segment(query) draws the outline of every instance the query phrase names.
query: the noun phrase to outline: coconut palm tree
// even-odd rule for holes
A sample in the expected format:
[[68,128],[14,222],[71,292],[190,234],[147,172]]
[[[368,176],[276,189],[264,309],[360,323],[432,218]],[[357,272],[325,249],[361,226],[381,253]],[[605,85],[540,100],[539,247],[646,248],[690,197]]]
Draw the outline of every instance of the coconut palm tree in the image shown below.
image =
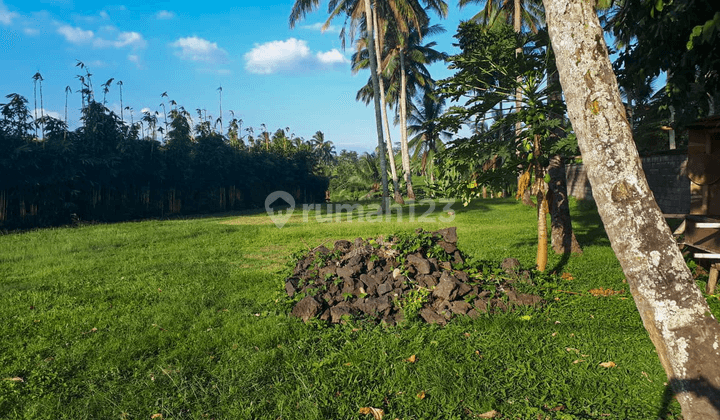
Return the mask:
[[121,117],[121,121],[124,122],[123,113],[123,101],[122,90],[123,82],[120,80],[116,83],[118,87],[119,85],[120,99],[120,105]]
[[436,124],[437,119],[442,115],[444,104],[444,100],[432,95],[429,91],[425,91],[423,95],[420,103],[411,102],[411,111],[408,116],[409,123],[408,128],[408,133],[413,136],[408,143],[411,152],[415,161],[420,157],[420,167],[421,173],[427,177],[431,184],[434,180],[433,160],[436,153],[445,149],[445,145],[444,140],[449,140],[451,137],[451,133],[447,131],[438,131]]
[[222,108],[222,91],[223,89],[221,85],[220,87],[216,88],[219,93],[219,109],[220,115],[218,119],[218,120],[220,124],[220,131],[221,135],[223,132],[222,115],[223,115]]
[[114,78],[110,78],[112,79],[107,80],[107,82],[101,85],[103,88],[103,105],[107,104],[106,103],[106,95],[109,91],[109,88],[112,83],[114,80]]
[[[41,120],[43,119],[42,90],[42,82],[43,78],[40,72],[36,72],[32,78],[34,86],[34,116],[35,122],[34,120],[35,130],[35,137],[37,137],[38,116],[37,113],[38,108],[37,107],[37,88],[38,82],[40,85],[41,109]],[[44,139],[44,132],[42,136]]]
[[[389,163],[394,190],[394,200],[399,204],[405,204],[400,191],[391,137],[389,129],[389,121],[387,113],[387,103],[385,95],[385,79],[382,75],[378,78],[380,90],[380,98],[382,105],[382,116],[385,138],[387,147]],[[369,61],[367,51],[367,40],[364,38],[358,40],[356,45],[357,51],[353,55],[351,60],[352,64],[352,71],[354,75],[361,69],[365,69],[369,67]],[[368,84],[359,90],[355,100],[361,100],[367,105],[373,100],[372,81],[368,79]],[[380,51],[378,47],[379,43],[376,43],[376,55],[381,56]],[[377,28],[377,23],[374,28]]]
[[65,110],[65,121],[66,127],[68,124],[68,94],[72,92],[72,88],[70,86],[66,86],[65,91],[66,95]]
[[414,200],[415,196],[412,186],[412,173],[410,165],[407,124],[408,106],[408,92],[413,97],[417,87],[421,87],[425,89],[430,89],[432,85],[432,79],[425,65],[445,59],[448,55],[434,50],[435,42],[422,45],[423,37],[444,32],[443,28],[439,25],[429,26],[427,22],[418,29],[412,27],[407,35],[397,34],[391,41],[398,41],[389,49],[385,64],[385,72],[394,79],[397,90],[396,101],[400,124],[402,161],[408,197]]
[[[373,24],[374,20],[373,15],[377,8],[376,6],[374,10],[370,0],[350,0],[330,0],[328,8],[329,18],[325,25],[328,26],[331,19],[343,12],[351,18],[351,29],[355,29],[357,24],[364,19],[366,36],[368,40],[369,57],[374,97],[375,114],[378,143],[382,182],[382,212],[389,210],[386,166],[385,155],[385,147],[383,136],[379,81],[378,80],[378,64],[375,49],[375,38]],[[291,28],[309,12],[319,7],[319,0],[295,0],[288,23]],[[345,27],[341,33],[344,43]]]

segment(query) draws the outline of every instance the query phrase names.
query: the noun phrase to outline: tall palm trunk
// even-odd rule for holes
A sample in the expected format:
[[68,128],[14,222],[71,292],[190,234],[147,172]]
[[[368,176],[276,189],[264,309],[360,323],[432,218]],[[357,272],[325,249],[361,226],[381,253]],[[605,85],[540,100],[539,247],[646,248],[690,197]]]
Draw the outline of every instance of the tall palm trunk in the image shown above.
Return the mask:
[[408,199],[415,199],[415,195],[412,186],[412,174],[410,166],[409,149],[407,135],[407,81],[404,56],[404,52],[402,48],[399,53],[400,63],[400,71],[401,81],[399,106],[400,110],[401,151],[402,157],[402,162],[407,191]]
[[389,206],[388,199],[389,195],[388,191],[387,168],[385,156],[385,146],[383,138],[382,115],[382,106],[380,100],[380,93],[378,71],[378,64],[375,52],[375,47],[373,17],[373,12],[370,0],[364,0],[368,42],[368,53],[370,61],[371,79],[373,87],[373,92],[378,143],[382,186],[382,198],[381,211],[384,213],[389,210]]
[[[400,192],[397,173],[389,127],[385,94],[384,81],[380,73],[378,79],[380,91],[380,100],[382,104],[382,114],[384,131],[386,138],[387,148],[391,173],[394,189],[394,199],[397,204],[404,204],[404,201]],[[375,39],[379,39],[377,14],[373,14],[374,23],[373,30]],[[381,57],[379,42],[375,42],[375,47],[376,57]],[[380,67],[377,72],[381,72]]]

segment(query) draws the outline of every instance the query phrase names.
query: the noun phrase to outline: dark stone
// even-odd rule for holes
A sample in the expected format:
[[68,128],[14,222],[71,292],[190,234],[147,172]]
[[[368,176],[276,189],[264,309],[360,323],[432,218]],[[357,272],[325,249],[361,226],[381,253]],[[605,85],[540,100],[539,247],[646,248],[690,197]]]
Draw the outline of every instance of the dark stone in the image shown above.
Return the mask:
[[319,274],[318,275],[321,280],[325,280],[328,279],[328,274],[335,276],[337,267],[334,263],[329,265],[324,267],[319,270]]
[[453,255],[453,259],[455,264],[464,264],[464,260],[459,250],[456,250],[454,254]]
[[300,318],[305,322],[306,322],[311,318],[318,314],[321,308],[321,304],[315,300],[312,296],[307,296],[299,301],[291,311],[291,315]]
[[392,283],[387,281],[385,281],[377,286],[376,291],[379,296],[385,295],[391,291],[392,291],[393,287]]
[[477,319],[480,315],[475,309],[470,309],[472,310],[468,311],[466,315],[473,319]]
[[429,308],[423,308],[419,313],[422,318],[427,322],[431,324],[438,324],[443,326],[447,324],[447,320],[444,316],[440,315],[431,309]]
[[460,281],[464,283],[469,283],[470,281],[470,279],[467,273],[463,271],[456,271],[454,274],[455,277]]
[[289,297],[292,298],[297,291],[297,281],[293,282],[292,280],[288,280],[285,284],[285,289]]
[[465,296],[472,291],[472,287],[463,282],[456,280],[457,292],[457,297],[463,297]]
[[433,294],[434,297],[448,301],[450,301],[455,298],[456,294],[456,284],[455,279],[451,275],[447,275],[447,272],[443,272],[443,274],[436,288],[434,289]]
[[459,249],[454,244],[446,242],[447,241],[439,241],[438,244],[447,254],[451,255],[456,251]]
[[355,282],[350,278],[348,278],[344,280],[343,285],[342,294],[351,293],[353,293],[355,289]]
[[465,315],[469,311],[472,309],[472,305],[464,301],[454,301],[450,306],[450,310],[451,310],[453,314],[461,315]]
[[408,263],[416,269],[418,274],[423,274],[423,275],[431,273],[431,269],[429,261],[418,254],[408,254],[407,259]]
[[355,255],[348,260],[347,265],[350,266],[358,266],[362,264],[362,259],[364,258],[360,255]]
[[542,303],[543,299],[540,297],[536,295],[528,294],[519,294],[517,297],[517,303],[521,305],[528,306],[535,306],[541,303]]
[[443,238],[445,242],[456,244],[458,239],[456,231],[456,227],[451,227],[447,228],[441,229],[434,233],[440,234]]
[[421,275],[423,276],[419,276],[415,279],[418,281],[419,285],[425,288],[430,289],[434,288],[437,284],[437,282],[435,278],[430,275]]
[[505,312],[508,309],[506,303],[499,299],[492,299],[490,303],[491,307],[493,308],[493,312],[501,311]]
[[324,312],[320,315],[319,319],[323,321],[328,321],[330,318],[330,309],[327,309],[323,311]]
[[325,255],[329,254],[331,252],[328,248],[323,245],[319,246],[320,247],[315,248],[314,252],[316,255],[320,254]]
[[440,269],[437,258],[429,258],[428,261],[430,263],[431,267],[431,272],[439,271]]
[[445,312],[449,309],[450,305],[449,301],[438,299],[436,300],[435,300],[431,306],[434,311],[439,314],[441,314]]
[[506,258],[501,262],[501,267],[506,273],[511,274],[515,274],[520,268],[520,261],[515,258]]
[[351,313],[350,309],[347,307],[339,306],[335,306],[331,308],[330,309],[330,314],[331,322],[334,323],[340,323],[342,320],[342,316],[346,315],[350,315]]
[[354,268],[352,267],[344,266],[346,267],[338,267],[336,270],[337,275],[342,278],[346,280],[351,279],[355,272]]
[[354,241],[354,245],[356,248],[361,247],[364,245],[364,241],[363,239],[358,237]]
[[343,252],[344,253],[349,252],[353,244],[349,241],[345,240],[339,240],[334,243],[334,250]]
[[488,310],[486,301],[480,298],[473,300],[473,305],[476,309],[478,311],[484,313],[486,313]]

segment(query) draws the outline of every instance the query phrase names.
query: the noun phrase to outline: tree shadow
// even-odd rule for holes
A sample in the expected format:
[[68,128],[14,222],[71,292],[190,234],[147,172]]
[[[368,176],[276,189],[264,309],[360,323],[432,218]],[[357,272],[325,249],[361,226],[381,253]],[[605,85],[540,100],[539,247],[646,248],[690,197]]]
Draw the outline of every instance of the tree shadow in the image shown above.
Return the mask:
[[668,420],[673,413],[669,412],[670,406],[675,396],[673,389],[686,389],[697,398],[706,399],[719,414],[720,412],[720,389],[710,384],[705,377],[701,377],[696,379],[674,379],[670,380],[665,388],[662,404],[656,417],[661,420]]

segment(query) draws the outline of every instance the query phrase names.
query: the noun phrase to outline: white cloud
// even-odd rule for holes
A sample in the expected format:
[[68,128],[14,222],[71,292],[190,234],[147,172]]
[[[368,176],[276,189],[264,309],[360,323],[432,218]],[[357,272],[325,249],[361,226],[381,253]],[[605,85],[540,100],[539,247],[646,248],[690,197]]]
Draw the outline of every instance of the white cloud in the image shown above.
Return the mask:
[[263,44],[256,44],[254,48],[244,56],[246,63],[245,67],[247,71],[257,74],[290,73],[294,73],[323,68],[329,68],[349,62],[339,51],[335,49],[325,52],[312,53],[306,41],[292,38],[285,41],[274,41]]
[[94,33],[89,30],[84,30],[78,27],[72,27],[68,25],[63,25],[58,28],[58,33],[64,36],[67,41],[71,43],[78,44],[85,43],[91,41],[94,37]]
[[23,28],[23,32],[27,35],[32,36],[38,35],[39,34],[39,30],[34,28],[26,27],[27,28]]
[[304,29],[314,30],[317,31],[335,33],[339,33],[341,29],[334,25],[329,25],[324,31],[323,28],[324,23],[319,22],[311,25],[305,25],[301,27]]
[[329,65],[346,63],[348,61],[345,57],[340,51],[336,49],[331,50],[326,52],[320,52],[316,54],[317,58],[321,63]]
[[19,17],[19,14],[14,12],[10,12],[5,5],[2,0],[0,0],[0,24],[5,25],[10,25],[15,18]]
[[176,16],[174,12],[165,10],[161,10],[156,13],[156,19],[161,20],[168,20],[172,19]]
[[146,42],[141,34],[137,32],[120,32],[115,40],[112,41],[99,38],[95,39],[93,43],[94,46],[102,48],[105,47],[122,48],[128,46],[135,48],[143,48],[146,46]]
[[142,35],[137,32],[120,32],[115,40],[109,40],[95,36],[94,32],[90,30],[84,30],[78,27],[72,27],[68,25],[63,25],[58,28],[58,33],[64,36],[67,41],[74,44],[81,44],[92,43],[93,46],[99,48],[116,48],[131,47],[135,49],[144,48],[147,44]]
[[141,109],[141,113],[147,113],[145,112],[153,113],[153,112],[150,108],[146,107],[145,107]]
[[139,56],[135,54],[129,54],[127,57],[128,61],[129,61],[135,64],[136,68],[141,69],[143,68],[143,65]]
[[193,36],[193,37],[180,38],[171,44],[171,47],[178,48],[176,55],[182,59],[186,60],[213,63],[223,63],[227,61],[228,52],[218,46],[217,43],[211,42],[207,40]]

